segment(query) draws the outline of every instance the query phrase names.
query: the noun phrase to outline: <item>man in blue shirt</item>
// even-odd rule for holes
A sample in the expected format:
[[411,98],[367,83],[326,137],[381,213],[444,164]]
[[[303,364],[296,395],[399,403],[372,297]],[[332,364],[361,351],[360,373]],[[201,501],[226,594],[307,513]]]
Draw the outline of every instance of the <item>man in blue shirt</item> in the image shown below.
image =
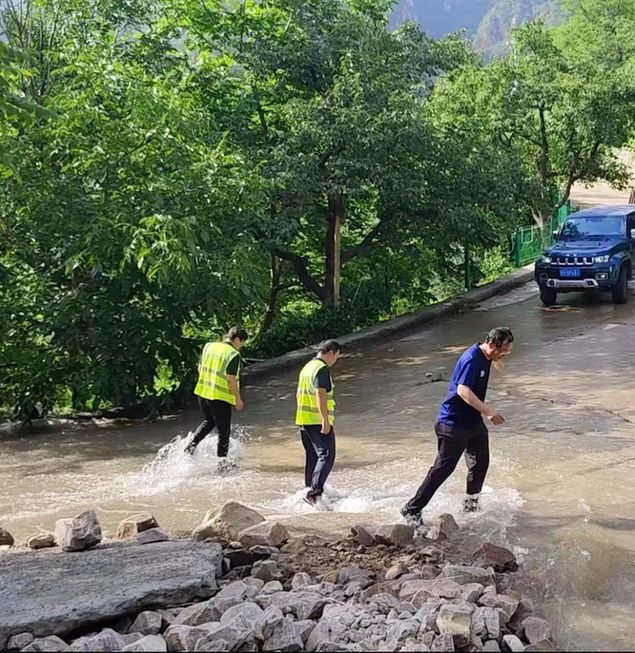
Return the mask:
[[490,331],[484,344],[475,344],[465,351],[454,368],[447,395],[441,407],[435,429],[438,441],[438,456],[414,497],[402,508],[401,513],[407,521],[415,526],[422,525],[421,511],[430,501],[438,489],[453,472],[460,458],[464,453],[468,469],[467,484],[467,495],[464,505],[465,511],[472,512],[478,510],[478,500],[489,465],[489,448],[488,431],[483,420],[483,416],[497,426],[505,423],[504,416],[485,402],[491,364],[496,364],[512,352],[514,336],[508,327],[499,327]]

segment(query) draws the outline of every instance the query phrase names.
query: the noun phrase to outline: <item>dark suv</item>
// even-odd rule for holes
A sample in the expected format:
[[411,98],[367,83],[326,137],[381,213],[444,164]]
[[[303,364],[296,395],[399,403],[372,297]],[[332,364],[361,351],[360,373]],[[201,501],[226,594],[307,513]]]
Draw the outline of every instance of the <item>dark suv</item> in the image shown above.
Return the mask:
[[571,214],[561,228],[552,247],[544,252],[542,258],[535,263],[535,278],[540,288],[541,300],[546,307],[556,304],[558,292],[565,292],[598,289],[611,292],[614,303],[625,303],[628,298],[628,282],[632,275],[632,255],[635,248],[635,204],[615,206],[605,206],[584,210]]

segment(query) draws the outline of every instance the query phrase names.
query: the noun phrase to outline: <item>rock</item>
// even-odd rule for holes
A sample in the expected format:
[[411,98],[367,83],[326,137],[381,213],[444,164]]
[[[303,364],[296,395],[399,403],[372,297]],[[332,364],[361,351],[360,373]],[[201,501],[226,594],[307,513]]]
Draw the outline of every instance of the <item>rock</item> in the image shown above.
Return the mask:
[[361,525],[357,525],[351,528],[351,532],[354,538],[354,541],[358,543],[359,545],[367,547],[371,547],[375,542],[374,537],[366,526]]
[[171,625],[166,631],[163,636],[167,645],[168,650],[172,652],[183,652],[194,651],[196,644],[209,633],[201,628],[184,625]]
[[443,633],[436,637],[431,647],[431,651],[442,652],[455,652],[454,640],[453,636],[447,633]]
[[315,625],[306,643],[306,649],[310,651],[317,651],[323,643],[331,642],[336,643],[341,641],[347,630],[346,626],[341,623],[336,619],[324,617]]
[[127,645],[122,650],[125,652],[147,652],[151,653],[153,652],[162,653],[167,652],[167,645],[163,637],[156,635],[148,635],[135,642]]
[[458,565],[452,565],[448,564],[441,570],[440,577],[451,578],[460,585],[464,585],[470,583],[478,583],[484,586],[495,586],[495,578],[492,570],[476,566]]
[[174,619],[171,625],[179,625],[196,626],[218,620],[222,614],[217,605],[213,600],[203,602],[199,602],[182,609]]
[[529,645],[525,649],[525,651],[542,652],[550,652],[556,650],[553,644],[550,640],[542,640]]
[[82,637],[72,642],[68,650],[81,653],[104,652],[111,652],[120,651],[125,646],[125,642],[122,636],[113,629],[107,628],[94,635]]
[[293,591],[291,592],[281,592],[268,596],[259,596],[258,601],[262,604],[265,599],[268,605],[274,605],[280,608],[283,612],[292,613],[296,616],[298,620],[319,619],[322,615],[324,607],[327,603],[327,599],[315,592],[307,591]]
[[130,633],[126,634],[123,634],[122,637],[126,646],[127,646],[134,643],[138,641],[144,637],[145,636],[140,633]]
[[261,579],[256,578],[249,576],[244,579],[244,582],[248,585],[254,587],[258,590],[262,590],[265,584]]
[[102,531],[96,515],[94,511],[86,511],[71,519],[61,519],[57,520],[55,530],[55,540],[62,549],[67,552],[87,550],[99,544],[102,539]]
[[268,583],[273,580],[281,580],[283,576],[281,566],[275,560],[263,560],[257,562],[252,569],[252,576],[260,579],[266,583]]
[[282,653],[300,651],[304,651],[304,644],[293,624],[285,622],[278,627],[270,638],[265,641],[262,647],[262,651],[279,651]]
[[33,652],[52,653],[64,651],[68,651],[69,649],[68,645],[60,638],[56,636],[46,636],[48,637],[34,639],[32,642],[21,650],[25,652]]
[[283,545],[289,538],[289,534],[285,526],[277,522],[269,522],[265,521],[254,525],[242,531],[239,535],[239,539],[242,545],[246,548],[257,546],[263,546],[278,547]]
[[166,541],[169,539],[167,533],[160,528],[153,528],[140,532],[137,536],[137,542],[141,544],[145,544],[156,543]]
[[[436,624],[437,614],[442,604],[440,600],[434,600],[423,604],[416,613],[414,618],[421,624],[420,630],[421,634],[427,631],[434,631],[436,628]],[[426,645],[431,646],[432,642],[430,642]]]
[[150,611],[144,611],[137,616],[130,628],[128,632],[135,633],[139,633],[143,635],[157,635],[161,630],[163,620],[162,616],[158,612]]
[[531,616],[526,618],[522,622],[522,626],[524,630],[526,638],[531,645],[544,640],[550,640],[552,636],[551,625],[545,620],[537,617]]
[[484,643],[483,648],[484,653],[500,653],[501,650],[498,641],[493,640],[489,640]]
[[0,527],[0,546],[5,546],[12,547],[15,542],[13,536],[4,528]]
[[501,632],[500,615],[499,611],[493,608],[483,607],[478,607],[473,614],[473,623],[474,633],[484,639],[491,639],[495,640],[499,639]]
[[376,543],[381,544],[392,545],[402,547],[408,546],[413,543],[414,533],[414,527],[403,524],[394,524],[392,525],[382,525],[376,530],[374,538]]
[[292,623],[292,625],[301,639],[306,646],[309,637],[316,625],[315,621],[309,620],[303,620]]
[[483,592],[484,588],[480,583],[469,583],[462,586],[461,595],[462,599],[471,603],[476,603],[481,596]]
[[408,567],[402,562],[397,562],[390,567],[387,571],[385,575],[386,580],[394,580],[405,574],[409,572]]
[[8,651],[19,651],[24,648],[30,644],[34,641],[34,636],[30,633],[23,633],[12,636],[9,639],[6,647]]
[[136,537],[139,533],[153,529],[158,528],[159,525],[154,516],[147,512],[143,512],[128,517],[121,521],[119,524],[116,537],[119,539],[131,539]]
[[280,550],[281,552],[293,555],[297,555],[306,552],[306,543],[305,538],[291,538]]
[[506,626],[516,611],[519,605],[519,601],[511,596],[484,592],[478,602],[481,605],[486,607],[495,608],[499,611],[501,619],[501,625]]
[[198,640],[193,651],[220,651],[218,650],[231,651],[237,649],[249,641],[253,636],[253,629],[240,618],[238,618],[221,623],[209,623],[200,627],[206,631],[206,636]]
[[449,538],[459,528],[454,518],[451,514],[443,514],[433,520],[433,521],[426,534],[426,538],[430,540],[444,540]]
[[512,653],[521,653],[525,650],[525,646],[517,636],[509,634],[503,636],[503,650],[508,651]]
[[419,640],[424,647],[431,649],[431,648],[436,637],[436,633],[433,631],[428,631],[419,636]]
[[256,560],[264,560],[276,555],[280,552],[278,548],[274,546],[264,545],[255,545],[249,548],[249,550],[256,558]]
[[[254,636],[261,641],[265,641],[272,637],[277,628],[284,622],[284,616],[281,609],[276,606],[270,606],[259,615],[255,620],[253,626]],[[313,622],[310,623],[314,626]]]
[[283,585],[278,581],[268,581],[262,588],[261,593],[266,594],[271,594],[283,591]]
[[206,515],[201,525],[194,530],[191,536],[196,540],[204,540],[208,538],[223,537],[227,538],[231,541],[238,540],[241,532],[258,524],[265,521],[264,517],[255,511],[237,502],[229,502],[224,504],[218,512],[213,511],[209,511]]
[[460,597],[462,592],[462,587],[452,579],[443,578],[439,578],[431,581],[423,579],[419,580],[407,581],[402,587],[399,598],[412,600],[410,601],[418,608],[430,598],[436,598],[455,599]]
[[492,567],[497,573],[512,572],[518,570],[518,564],[513,553],[507,549],[490,543],[484,543],[473,555],[473,564],[485,567]]
[[55,546],[55,538],[54,534],[50,533],[39,533],[28,537],[25,542],[26,546],[33,550],[37,550],[45,548],[50,548]]
[[350,567],[345,567],[339,570],[338,581],[339,585],[347,585],[351,583],[356,583],[363,589],[365,589],[371,585],[376,574],[371,570],[367,569],[363,569],[357,566],[348,566]]
[[400,644],[408,638],[416,635],[419,629],[419,623],[414,620],[401,620],[387,627],[386,641],[389,646]]
[[445,634],[452,635],[456,647],[463,647],[468,645],[472,639],[471,618],[471,612],[465,606],[469,604],[459,604],[449,603],[442,606],[438,614],[436,624],[441,635]]
[[243,548],[238,549],[229,549],[224,551],[224,556],[229,560],[230,568],[232,568],[247,566],[252,566],[257,559],[253,553]]
[[[232,607],[225,611],[221,617],[220,621],[223,625],[228,624],[235,628],[239,631],[241,639],[240,645],[253,639],[257,636],[256,627],[265,617],[265,612],[260,606],[253,602],[246,601]],[[231,644],[238,638],[228,637],[223,635],[223,638]]]
[[0,603],[3,607],[0,619],[0,650],[11,634],[30,631],[36,638],[52,634],[62,635],[80,628],[87,630],[91,625],[117,619],[123,614],[137,613],[150,606],[154,608],[200,600],[211,596],[216,588],[216,575],[222,555],[219,545],[201,544],[188,541],[171,541],[149,547],[133,543],[89,550],[78,556],[17,554],[0,559]]

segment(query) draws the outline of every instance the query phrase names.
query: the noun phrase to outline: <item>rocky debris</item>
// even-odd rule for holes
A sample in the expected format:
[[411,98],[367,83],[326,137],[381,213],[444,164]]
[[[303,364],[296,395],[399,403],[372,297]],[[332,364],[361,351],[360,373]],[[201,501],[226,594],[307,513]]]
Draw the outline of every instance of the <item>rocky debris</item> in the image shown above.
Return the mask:
[[30,644],[34,641],[34,636],[30,633],[20,633],[9,638],[6,649],[9,651],[19,651],[24,648]]
[[239,539],[242,546],[248,549],[257,546],[266,546],[277,547],[281,546],[287,542],[289,538],[289,534],[286,528],[281,524],[277,522],[266,522],[261,522],[242,531],[239,535]]
[[14,544],[14,539],[12,535],[4,528],[0,527],[0,546],[5,546],[12,547]]
[[430,540],[442,540],[449,539],[453,533],[457,531],[459,528],[454,518],[451,514],[443,514],[432,521],[431,525],[426,534],[426,538]]
[[265,521],[264,517],[257,512],[237,502],[228,502],[218,511],[209,511],[206,515],[201,525],[196,528],[192,533],[192,537],[197,540],[204,540],[209,538],[222,537],[226,537],[231,541],[239,539],[240,533],[260,523]]
[[143,531],[137,535],[137,542],[141,544],[148,544],[162,542],[169,540],[168,534],[160,528],[153,528]]
[[139,614],[129,628],[129,633],[138,633],[142,635],[157,635],[161,630],[163,622],[163,617],[158,612],[150,611],[144,611]]
[[496,573],[515,572],[518,568],[518,564],[513,553],[507,549],[490,543],[484,543],[473,555],[473,564],[483,567],[492,567]]
[[31,643],[22,649],[23,652],[32,652],[53,653],[70,650],[68,646],[62,639],[57,636],[46,636],[48,637],[34,639]]
[[375,542],[379,544],[393,545],[400,547],[404,547],[412,544],[414,536],[414,527],[403,524],[393,524],[391,525],[381,525],[376,531],[374,537]]
[[147,512],[142,512],[128,517],[122,520],[119,524],[116,536],[119,539],[134,539],[139,533],[160,527],[154,516]]
[[60,519],[56,521],[55,534],[55,539],[58,545],[66,552],[87,550],[99,544],[102,540],[102,531],[96,515],[94,511],[86,511],[73,518]]
[[156,635],[148,635],[138,640],[137,641],[126,646],[122,650],[125,652],[137,652],[162,653],[167,652],[167,645],[163,637]]
[[119,633],[111,629],[107,628],[94,635],[91,635],[80,638],[72,642],[68,650],[75,652],[87,653],[98,652],[110,652],[121,651],[126,645],[125,641]]
[[47,533],[45,532],[32,535],[25,540],[23,545],[33,550],[37,550],[47,548],[51,548],[56,545],[55,536],[53,533]]
[[375,542],[374,538],[369,527],[361,525],[357,525],[351,528],[351,532],[354,538],[355,542],[362,546],[369,547],[373,546]]

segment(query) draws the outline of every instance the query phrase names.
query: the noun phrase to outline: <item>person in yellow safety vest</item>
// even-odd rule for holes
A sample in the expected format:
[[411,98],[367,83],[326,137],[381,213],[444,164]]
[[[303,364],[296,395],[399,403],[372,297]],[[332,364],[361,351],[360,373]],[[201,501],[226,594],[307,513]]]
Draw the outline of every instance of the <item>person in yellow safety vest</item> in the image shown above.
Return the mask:
[[305,474],[305,484],[307,491],[304,500],[311,505],[315,505],[324,491],[324,485],[333,467],[335,459],[335,444],[334,419],[335,415],[334,384],[329,370],[335,364],[341,353],[340,344],[333,340],[327,340],[319,346],[317,356],[305,365],[300,372],[296,397],[297,404],[296,423],[300,428],[301,439],[306,453]]
[[231,427],[232,407],[239,411],[243,411],[244,403],[241,397],[239,381],[241,360],[239,353],[248,338],[246,330],[239,326],[232,326],[222,342],[206,343],[198,367],[199,375],[198,382],[195,389],[203,419],[197,428],[186,450],[190,454],[194,453],[199,443],[216,427],[219,435],[217,449],[220,470],[225,471],[229,466],[227,460]]

